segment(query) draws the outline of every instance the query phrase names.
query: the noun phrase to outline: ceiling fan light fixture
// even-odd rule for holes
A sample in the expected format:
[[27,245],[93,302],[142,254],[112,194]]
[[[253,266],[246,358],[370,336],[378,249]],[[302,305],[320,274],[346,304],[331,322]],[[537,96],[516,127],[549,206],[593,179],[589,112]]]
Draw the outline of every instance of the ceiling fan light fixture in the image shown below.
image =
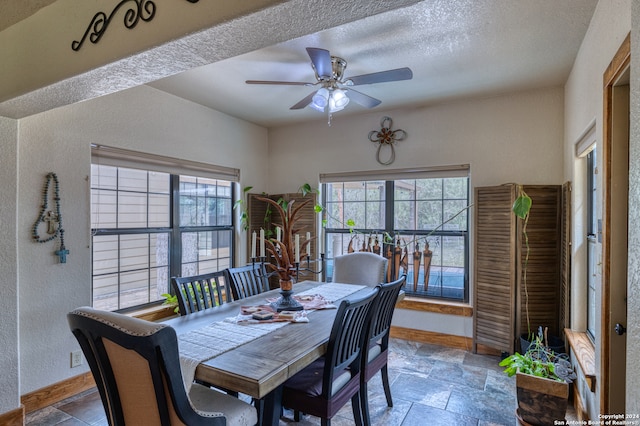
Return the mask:
[[333,102],[336,108],[338,108],[342,109],[347,106],[348,102],[349,104],[349,99],[346,94],[344,90],[339,89],[335,89],[332,93],[331,96],[331,100],[333,100]]
[[311,107],[319,111],[323,111],[329,102],[330,95],[329,91],[325,88],[320,88],[315,94],[312,99]]

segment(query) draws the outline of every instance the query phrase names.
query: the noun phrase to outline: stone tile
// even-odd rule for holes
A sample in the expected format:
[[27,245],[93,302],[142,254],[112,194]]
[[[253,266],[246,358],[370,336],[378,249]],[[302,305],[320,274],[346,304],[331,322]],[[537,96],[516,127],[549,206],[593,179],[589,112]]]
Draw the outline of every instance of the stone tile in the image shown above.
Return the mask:
[[453,363],[462,363],[466,353],[464,350],[453,348],[430,344],[424,344],[416,350],[416,355],[424,356],[429,359],[436,361],[445,361]]
[[391,391],[394,400],[404,400],[443,409],[445,408],[454,384],[435,379],[419,374],[411,374],[401,373],[398,377],[391,385]]
[[388,407],[382,386],[380,386],[379,391],[369,391],[369,410],[371,423],[375,426],[399,426],[403,424],[403,421],[413,404],[409,401],[397,398],[392,391],[393,407]]
[[389,355],[388,364],[388,368],[390,372],[390,380],[392,375],[402,372],[421,372],[428,375],[433,366],[434,361],[427,357],[415,354],[408,356],[408,355],[391,352]]
[[492,370],[487,370],[487,379],[485,389],[487,392],[494,393],[501,393],[506,394],[514,398],[516,397],[516,392],[515,377],[510,377],[503,372],[496,372]]
[[429,406],[418,404],[413,404],[401,426],[423,426],[428,424],[430,426],[449,426],[453,425],[460,426],[474,426],[478,425],[478,419]]
[[104,408],[100,396],[98,392],[94,392],[86,395],[81,399],[70,401],[68,403],[59,405],[58,409],[88,424],[97,426],[100,425],[108,425],[107,424]]
[[479,354],[475,354],[468,352],[464,354],[464,359],[463,363],[466,365],[471,365],[486,368],[493,371],[497,371],[501,372],[505,369],[499,366],[499,362],[501,361],[501,358],[497,356],[485,355]]
[[494,393],[472,388],[468,388],[464,390],[454,389],[451,394],[445,410],[475,418],[491,423],[499,425],[513,425],[513,421],[515,417],[515,409],[516,405],[515,398],[505,393]]
[[405,355],[411,357],[415,355],[417,351],[423,344],[414,341],[402,340],[404,339],[391,338],[389,342],[389,346],[392,352],[398,354]]
[[481,390],[484,390],[487,377],[487,370],[483,368],[465,365],[461,363],[441,362],[436,362],[430,374],[430,377],[464,386]]
[[72,419],[71,416],[53,407],[46,407],[42,409],[28,414],[27,413],[25,420],[25,426],[51,426],[59,424],[67,420]]

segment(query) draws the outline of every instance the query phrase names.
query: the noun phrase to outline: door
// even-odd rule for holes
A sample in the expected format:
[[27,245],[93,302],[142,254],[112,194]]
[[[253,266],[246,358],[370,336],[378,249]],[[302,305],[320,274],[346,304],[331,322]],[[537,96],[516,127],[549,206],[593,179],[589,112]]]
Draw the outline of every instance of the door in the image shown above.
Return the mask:
[[604,120],[603,143],[604,150],[603,165],[604,169],[603,248],[602,328],[601,366],[602,382],[600,398],[600,413],[625,413],[626,333],[627,253],[629,160],[629,87],[630,39],[628,36],[604,75]]

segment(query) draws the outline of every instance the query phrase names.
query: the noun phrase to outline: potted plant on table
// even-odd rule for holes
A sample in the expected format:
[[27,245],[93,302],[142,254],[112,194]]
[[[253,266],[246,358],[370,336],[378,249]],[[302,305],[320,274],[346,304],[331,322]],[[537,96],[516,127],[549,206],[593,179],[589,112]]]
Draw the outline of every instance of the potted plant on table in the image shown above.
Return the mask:
[[526,425],[550,425],[557,421],[564,420],[568,403],[569,385],[576,379],[576,375],[566,354],[558,354],[544,344],[544,337],[541,328],[534,341],[524,354],[515,353],[501,361],[499,365],[505,368],[505,372],[511,377],[516,374],[517,401],[518,405],[516,413],[519,420]]

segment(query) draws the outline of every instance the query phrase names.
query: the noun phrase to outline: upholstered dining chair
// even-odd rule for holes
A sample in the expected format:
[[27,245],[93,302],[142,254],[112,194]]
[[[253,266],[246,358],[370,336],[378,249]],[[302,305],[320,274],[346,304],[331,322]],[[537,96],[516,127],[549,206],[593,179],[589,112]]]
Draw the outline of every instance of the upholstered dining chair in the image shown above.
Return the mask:
[[282,405],[294,410],[295,421],[299,421],[301,412],[321,418],[321,426],[329,426],[332,418],[351,399],[352,408],[355,424],[362,425],[360,401],[360,377],[361,359],[366,327],[370,319],[378,288],[374,288],[363,297],[342,301],[339,306],[332,327],[325,355],[318,359],[286,381],[283,386]]
[[236,398],[194,383],[187,395],[180,367],[177,338],[174,329],[166,325],[150,322],[116,313],[97,310],[89,307],[83,307],[70,312],[67,316],[70,328],[80,345],[89,365],[99,391],[109,424],[113,426],[128,425],[211,425],[229,425],[247,426],[257,424],[257,414],[254,407]]
[[217,272],[203,274],[195,276],[179,277],[171,277],[171,283],[174,291],[177,297],[179,307],[180,315],[185,315],[208,308],[215,307],[231,299],[227,278],[223,270]]
[[364,353],[362,357],[360,392],[362,414],[365,426],[370,425],[370,419],[368,405],[367,382],[380,370],[386,400],[389,407],[393,406],[387,367],[388,359],[388,349],[391,323],[396,303],[401,289],[405,283],[406,275],[402,275],[398,280],[378,286],[379,291],[376,297],[376,302],[366,334]]
[[385,281],[385,277],[387,265],[387,259],[379,255],[369,252],[356,252],[334,257],[333,282],[352,284],[361,284],[371,286],[375,286]]
[[227,281],[230,285],[233,300],[237,300],[265,292],[270,289],[264,266],[261,264],[252,264],[241,267],[228,268],[224,271],[227,277]]

